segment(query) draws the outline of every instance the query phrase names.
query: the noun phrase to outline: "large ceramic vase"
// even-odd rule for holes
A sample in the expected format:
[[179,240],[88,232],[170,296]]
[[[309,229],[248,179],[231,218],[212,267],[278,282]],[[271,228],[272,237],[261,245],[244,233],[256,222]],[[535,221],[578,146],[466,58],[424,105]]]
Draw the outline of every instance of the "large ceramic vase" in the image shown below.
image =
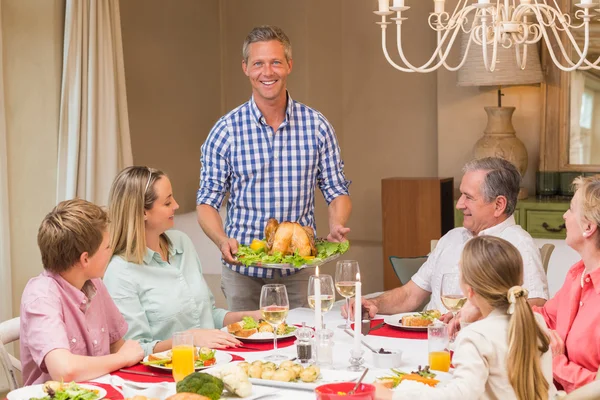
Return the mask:
[[[515,130],[512,123],[512,115],[516,107],[485,107],[485,110],[488,115],[488,122],[484,132],[484,136],[479,139],[474,146],[474,158],[493,157],[499,157],[507,160],[514,164],[522,176],[524,176],[528,163],[528,158],[527,151],[523,143],[516,137]],[[527,197],[527,191],[522,187],[518,199],[522,199]]]

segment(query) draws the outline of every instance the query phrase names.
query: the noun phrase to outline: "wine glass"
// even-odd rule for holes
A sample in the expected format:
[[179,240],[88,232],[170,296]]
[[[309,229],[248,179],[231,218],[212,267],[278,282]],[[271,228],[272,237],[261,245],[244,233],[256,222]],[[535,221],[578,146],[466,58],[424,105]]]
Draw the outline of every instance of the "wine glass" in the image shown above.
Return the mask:
[[[282,284],[268,284],[262,286],[260,300],[260,308],[263,319],[274,327],[274,351],[277,351],[277,327],[284,322],[289,310],[289,303],[286,286]],[[282,355],[273,354],[266,357],[267,360],[274,361],[280,361],[285,360],[288,358]]]
[[315,283],[318,279],[320,283],[321,301],[322,319],[325,313],[331,310],[335,301],[335,292],[333,279],[331,275],[323,274],[318,276],[312,274],[309,278],[308,289],[308,303],[310,308],[314,310],[315,308]]
[[[360,273],[359,265],[357,261],[351,260],[343,260],[336,263],[335,284],[337,290],[340,295],[346,299],[347,316],[346,323],[343,325],[338,326],[338,328],[347,329],[351,329],[350,318],[350,298],[354,296],[356,291],[357,274]],[[361,304],[356,306],[361,307]]]
[[467,299],[460,287],[460,278],[459,273],[444,273],[442,277],[441,292],[441,300],[444,306],[455,316],[465,303]]

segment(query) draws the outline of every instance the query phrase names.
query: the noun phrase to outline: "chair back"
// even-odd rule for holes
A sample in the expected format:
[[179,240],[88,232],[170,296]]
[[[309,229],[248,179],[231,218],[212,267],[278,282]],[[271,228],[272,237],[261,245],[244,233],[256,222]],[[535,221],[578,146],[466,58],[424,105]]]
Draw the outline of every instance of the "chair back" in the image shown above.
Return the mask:
[[[390,256],[389,259],[395,273],[399,279],[402,285],[404,285],[409,282],[411,278],[418,270],[427,260],[428,256],[416,257],[404,257]],[[429,296],[424,303],[418,308],[421,309],[428,304],[430,300]]]
[[555,244],[545,243],[540,249],[542,263],[545,273],[547,274],[548,267],[550,258],[552,253],[555,248]]
[[22,372],[21,362],[13,356],[9,354],[4,345],[11,343],[19,339],[20,322],[20,318],[18,317],[0,323],[0,362],[1,363],[9,384],[10,390],[16,389],[20,386],[16,377],[16,371]]
[[439,240],[431,240],[430,245],[430,252],[433,252],[435,248],[436,247]]

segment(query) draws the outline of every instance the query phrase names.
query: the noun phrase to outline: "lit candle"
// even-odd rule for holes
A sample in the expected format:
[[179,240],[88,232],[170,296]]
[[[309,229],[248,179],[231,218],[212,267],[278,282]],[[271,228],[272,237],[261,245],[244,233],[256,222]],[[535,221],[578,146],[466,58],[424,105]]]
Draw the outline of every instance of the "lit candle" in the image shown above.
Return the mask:
[[394,0],[393,2],[393,6],[396,7],[404,7],[404,0]]
[[382,12],[388,12],[389,10],[389,0],[379,0],[379,11]]
[[444,12],[444,4],[445,0],[434,0],[434,13],[436,14],[440,14]]
[[317,265],[314,283],[315,286],[314,289],[315,302],[314,300],[315,310],[315,330],[320,330],[322,327],[322,320],[321,316],[322,312],[321,307],[321,289],[319,275],[319,268]]
[[360,351],[361,331],[362,313],[361,290],[360,273],[357,273],[356,278],[355,306],[354,329],[354,351],[359,354]]

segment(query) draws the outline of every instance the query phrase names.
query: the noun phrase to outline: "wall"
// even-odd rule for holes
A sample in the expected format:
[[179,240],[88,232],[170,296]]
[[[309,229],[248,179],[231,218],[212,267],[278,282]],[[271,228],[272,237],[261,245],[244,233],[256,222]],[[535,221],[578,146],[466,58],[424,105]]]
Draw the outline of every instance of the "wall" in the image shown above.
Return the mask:
[[220,83],[221,79],[219,0],[181,0],[173,1],[151,0],[127,0],[120,3],[125,71],[134,164],[151,166],[162,170],[170,176],[176,198],[182,209],[188,211],[195,208],[195,193],[198,187],[200,147],[212,126],[220,116]]
[[21,294],[25,285],[30,278],[40,273],[42,268],[37,242],[37,230],[42,219],[55,204],[58,118],[59,114],[65,0],[2,0],[2,15],[4,70],[8,157],[13,303],[14,314],[18,316]]

